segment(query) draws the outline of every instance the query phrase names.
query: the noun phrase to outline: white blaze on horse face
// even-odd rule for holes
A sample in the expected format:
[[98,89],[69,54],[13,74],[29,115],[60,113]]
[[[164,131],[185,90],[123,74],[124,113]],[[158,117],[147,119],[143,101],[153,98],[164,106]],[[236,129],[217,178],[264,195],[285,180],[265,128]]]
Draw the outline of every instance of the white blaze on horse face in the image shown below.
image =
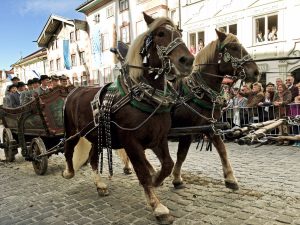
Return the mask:
[[85,138],[80,138],[76,146],[75,146],[74,150],[73,159],[72,157],[74,171],[76,171],[88,160],[90,149],[91,151],[91,143]]

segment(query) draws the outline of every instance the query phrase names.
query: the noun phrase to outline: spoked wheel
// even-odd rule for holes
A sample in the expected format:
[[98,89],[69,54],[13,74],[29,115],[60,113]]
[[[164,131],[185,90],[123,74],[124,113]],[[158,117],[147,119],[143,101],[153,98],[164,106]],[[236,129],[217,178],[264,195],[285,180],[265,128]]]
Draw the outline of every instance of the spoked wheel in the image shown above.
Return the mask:
[[42,139],[38,137],[39,138],[36,138],[32,139],[31,146],[32,155],[34,160],[32,162],[34,170],[37,175],[43,175],[46,173],[48,165],[48,156],[45,156],[38,159],[36,159],[36,157],[47,152],[46,148]]
[[15,160],[15,156],[18,152],[18,151],[17,147],[13,147],[17,145],[16,140],[13,139],[13,136],[10,129],[8,128],[4,128],[3,131],[3,138],[4,150],[6,161],[11,162],[13,162]]

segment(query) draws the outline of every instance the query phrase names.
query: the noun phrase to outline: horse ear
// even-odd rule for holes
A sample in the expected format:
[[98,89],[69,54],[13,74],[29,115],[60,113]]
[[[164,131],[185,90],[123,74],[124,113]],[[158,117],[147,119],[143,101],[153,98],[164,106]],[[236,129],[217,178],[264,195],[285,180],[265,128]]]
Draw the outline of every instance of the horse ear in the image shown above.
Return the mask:
[[148,27],[155,19],[148,15],[144,12],[143,13],[144,19],[147,24]]
[[216,29],[215,30],[216,32],[219,40],[221,41],[219,42],[222,42],[226,39],[227,35],[225,33],[221,32]]

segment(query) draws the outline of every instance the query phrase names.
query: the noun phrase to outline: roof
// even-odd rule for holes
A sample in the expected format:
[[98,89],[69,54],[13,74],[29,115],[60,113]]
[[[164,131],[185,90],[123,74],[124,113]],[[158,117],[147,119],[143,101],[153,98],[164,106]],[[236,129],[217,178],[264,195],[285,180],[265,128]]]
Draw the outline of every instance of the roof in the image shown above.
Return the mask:
[[62,23],[65,23],[74,26],[73,20],[72,20],[59,16],[51,14],[48,20],[38,38],[37,41],[39,47],[47,47],[52,38],[55,34],[58,29]]
[[47,52],[46,48],[42,48],[28,55],[23,58],[19,59],[18,61],[11,65],[11,67],[13,67],[17,65],[19,65],[32,60],[35,59],[42,57],[47,57]]
[[98,8],[99,8],[107,3],[113,1],[111,0],[88,0],[82,4],[75,9],[79,12],[81,12],[87,14],[97,9]]

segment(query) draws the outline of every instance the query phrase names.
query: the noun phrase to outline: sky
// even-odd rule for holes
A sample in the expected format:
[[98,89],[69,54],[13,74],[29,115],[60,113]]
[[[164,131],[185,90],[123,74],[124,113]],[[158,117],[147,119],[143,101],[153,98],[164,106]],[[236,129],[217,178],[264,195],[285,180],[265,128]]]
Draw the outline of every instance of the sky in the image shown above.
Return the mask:
[[50,15],[53,14],[65,17],[69,19],[79,19],[84,20],[85,16],[83,13],[80,13],[75,10],[78,6],[85,2],[85,0],[0,0],[0,70],[10,70],[10,66],[16,62],[22,57],[24,57],[40,49],[39,48],[36,42]]

